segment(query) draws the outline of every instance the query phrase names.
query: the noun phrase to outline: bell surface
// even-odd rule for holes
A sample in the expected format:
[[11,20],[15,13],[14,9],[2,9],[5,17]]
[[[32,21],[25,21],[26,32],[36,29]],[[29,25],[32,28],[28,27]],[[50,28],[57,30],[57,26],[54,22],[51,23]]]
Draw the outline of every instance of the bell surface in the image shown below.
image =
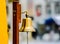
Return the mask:
[[31,18],[26,18],[25,29],[24,27],[24,32],[35,32],[35,30],[32,25],[32,21]]
[[25,27],[26,21],[26,19],[24,19],[23,18],[21,27],[19,31],[19,32],[23,32]]
[[20,30],[18,31],[23,32],[35,32],[35,30],[32,25],[32,21],[31,18],[26,18],[22,20],[22,24]]

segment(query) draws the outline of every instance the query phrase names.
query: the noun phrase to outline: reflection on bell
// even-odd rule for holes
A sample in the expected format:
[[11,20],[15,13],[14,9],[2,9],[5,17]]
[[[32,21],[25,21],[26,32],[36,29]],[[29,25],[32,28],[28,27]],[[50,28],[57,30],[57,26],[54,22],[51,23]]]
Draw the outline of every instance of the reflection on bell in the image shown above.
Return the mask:
[[26,22],[24,30],[24,32],[35,32],[35,31],[32,25],[32,21],[31,18],[26,18]]
[[23,18],[21,27],[19,31],[21,32],[25,31],[24,30],[26,19],[24,19]]
[[35,32],[35,31],[32,25],[32,21],[31,18],[25,18],[27,19],[23,19],[22,23],[23,21],[22,26],[20,29],[20,32]]

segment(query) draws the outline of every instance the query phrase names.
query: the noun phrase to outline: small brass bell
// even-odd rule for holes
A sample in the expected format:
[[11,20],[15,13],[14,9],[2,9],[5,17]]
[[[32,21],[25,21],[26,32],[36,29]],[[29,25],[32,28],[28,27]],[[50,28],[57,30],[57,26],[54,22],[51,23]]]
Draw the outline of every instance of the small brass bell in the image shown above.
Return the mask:
[[[20,32],[35,32],[35,31],[32,25],[32,21],[31,18],[28,17],[27,12],[28,11],[24,11],[26,12],[26,18],[22,20],[22,27],[20,28]],[[23,13],[24,13],[24,12],[23,11]]]
[[24,32],[35,32],[35,31],[32,25],[32,21],[31,18],[26,18],[26,22],[24,30]]

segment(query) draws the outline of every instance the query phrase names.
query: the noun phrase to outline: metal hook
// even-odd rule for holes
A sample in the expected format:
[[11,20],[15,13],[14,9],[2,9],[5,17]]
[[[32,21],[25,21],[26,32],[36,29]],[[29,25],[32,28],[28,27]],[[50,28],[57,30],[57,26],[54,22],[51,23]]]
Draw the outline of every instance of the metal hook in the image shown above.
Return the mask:
[[29,12],[25,11],[21,13],[24,14],[24,12],[27,19],[28,15],[27,13]]

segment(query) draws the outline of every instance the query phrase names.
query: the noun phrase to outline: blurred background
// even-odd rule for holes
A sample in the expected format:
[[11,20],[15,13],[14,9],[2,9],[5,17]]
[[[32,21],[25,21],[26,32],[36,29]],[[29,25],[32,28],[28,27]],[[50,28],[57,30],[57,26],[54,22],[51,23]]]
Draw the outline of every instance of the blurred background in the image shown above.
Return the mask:
[[[21,4],[21,8],[22,12],[27,10],[28,11],[28,15],[32,18],[33,26],[36,31],[37,32],[28,32],[28,44],[59,44],[60,42],[60,0],[19,0],[19,4]],[[12,25],[13,19],[12,21],[13,17],[12,18],[13,14],[13,7],[12,0],[6,0],[7,16],[8,24],[9,31],[8,36],[9,34],[9,44],[12,44],[12,39],[13,33],[12,35],[13,29],[12,31],[13,27]],[[19,44],[27,44],[27,33],[25,32],[20,32],[19,35]],[[21,18],[22,16],[21,20],[22,19],[26,17],[25,16],[24,14],[21,14]],[[21,27],[22,22],[21,24],[20,22],[19,27]]]

